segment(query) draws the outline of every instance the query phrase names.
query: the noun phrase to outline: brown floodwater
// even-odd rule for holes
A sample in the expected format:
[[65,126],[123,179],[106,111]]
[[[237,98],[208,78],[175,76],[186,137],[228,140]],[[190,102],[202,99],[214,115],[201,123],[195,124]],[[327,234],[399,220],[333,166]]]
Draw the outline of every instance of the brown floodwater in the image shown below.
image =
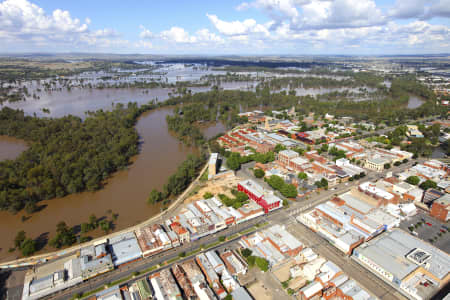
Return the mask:
[[206,139],[210,139],[221,133],[225,133],[226,132],[226,128],[224,124],[221,122],[207,122],[209,123],[204,123],[199,126],[202,133],[205,137]]
[[28,147],[25,141],[15,138],[7,136],[0,136],[0,161],[9,159],[10,160],[17,158],[20,154],[28,148]]
[[161,189],[169,176],[174,173],[181,162],[185,160],[189,153],[193,153],[195,149],[184,146],[173,136],[168,131],[165,117],[172,112],[172,108],[163,108],[143,114],[136,125],[137,130],[142,140],[140,154],[133,158],[133,162],[127,170],[117,172],[109,179],[103,189],[96,192],[85,192],[40,202],[39,205],[47,205],[44,209],[31,215],[29,219],[23,222],[21,217],[26,215],[23,211],[15,215],[4,211],[0,211],[0,260],[3,261],[15,258],[19,254],[7,252],[9,248],[13,246],[13,239],[18,231],[25,230],[28,236],[34,238],[46,233],[49,238],[53,237],[57,222],[64,221],[70,226],[75,226],[87,221],[90,214],[94,214],[98,217],[109,216],[108,210],[118,214],[115,231],[140,222],[161,211],[159,206],[150,206],[145,202],[152,188]]

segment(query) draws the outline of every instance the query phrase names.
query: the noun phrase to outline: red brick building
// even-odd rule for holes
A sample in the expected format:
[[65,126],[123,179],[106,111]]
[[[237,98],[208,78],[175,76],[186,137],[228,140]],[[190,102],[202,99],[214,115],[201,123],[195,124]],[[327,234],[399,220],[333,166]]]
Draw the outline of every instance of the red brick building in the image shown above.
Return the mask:
[[430,215],[443,222],[449,221],[450,217],[449,211],[450,209],[450,195],[446,193],[446,195],[434,201],[431,208]]

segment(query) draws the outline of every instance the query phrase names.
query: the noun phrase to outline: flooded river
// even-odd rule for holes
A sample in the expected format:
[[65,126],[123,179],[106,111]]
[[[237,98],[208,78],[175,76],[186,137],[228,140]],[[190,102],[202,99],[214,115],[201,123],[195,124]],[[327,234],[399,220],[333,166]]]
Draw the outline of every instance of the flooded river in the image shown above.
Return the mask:
[[16,158],[24,151],[28,148],[28,147],[25,141],[11,137],[7,136],[0,136],[0,161],[9,159],[11,160]]
[[[116,224],[116,230],[136,224],[160,212],[160,207],[147,205],[146,200],[152,188],[161,189],[163,185],[189,153],[193,153],[195,149],[184,146],[173,136],[168,131],[165,117],[172,112],[172,108],[162,108],[142,115],[136,126],[142,141],[140,152],[133,160],[133,164],[126,170],[115,173],[108,181],[102,190],[93,193],[87,192],[40,202],[45,208],[31,215],[30,219],[22,220],[26,215],[23,211],[16,215],[0,210],[0,262],[17,257],[17,252],[9,253],[8,249],[13,246],[13,239],[18,231],[25,230],[29,237],[36,238],[41,235],[45,238],[53,237],[57,222],[64,221],[71,227],[87,221],[90,214],[94,214],[98,217],[107,216],[108,209],[119,214]],[[75,88],[70,91],[65,90],[39,93],[39,98],[4,105],[16,109],[22,109],[26,114],[44,117],[61,117],[69,114],[84,117],[86,111],[94,111],[100,109],[111,110],[113,103],[122,103],[135,102],[143,104],[155,99],[162,101],[168,99],[173,90],[166,88],[157,88],[148,90],[128,88],[120,89],[85,89]],[[23,141],[6,137],[0,137],[0,159],[13,159],[28,147]],[[202,124],[201,129],[208,138],[225,131],[224,124],[219,123]],[[233,89],[254,90],[254,82],[228,82],[221,85],[225,89]],[[329,89],[308,89],[308,94],[323,93],[329,92]],[[195,87],[190,89],[193,93],[207,91],[211,87]],[[44,113],[43,108],[49,109],[49,113]]]
[[40,202],[39,205],[47,205],[44,209],[32,215],[30,219],[22,222],[23,211],[16,215],[4,211],[0,211],[0,249],[0,260],[13,259],[17,253],[8,253],[8,249],[13,246],[13,239],[18,231],[25,230],[28,236],[35,238],[44,233],[49,233],[50,239],[54,234],[57,222],[64,221],[71,226],[78,225],[88,220],[89,215],[93,213],[98,217],[106,216],[109,209],[119,214],[116,229],[121,229],[140,222],[159,212],[160,207],[147,205],[146,200],[153,187],[161,189],[169,176],[173,174],[182,161],[195,150],[183,145],[172,135],[168,131],[165,119],[166,115],[171,113],[172,108],[162,108],[142,115],[137,124],[137,131],[142,139],[141,152],[133,159],[134,163],[126,170],[115,173],[108,181],[103,189],[94,193],[86,192]]

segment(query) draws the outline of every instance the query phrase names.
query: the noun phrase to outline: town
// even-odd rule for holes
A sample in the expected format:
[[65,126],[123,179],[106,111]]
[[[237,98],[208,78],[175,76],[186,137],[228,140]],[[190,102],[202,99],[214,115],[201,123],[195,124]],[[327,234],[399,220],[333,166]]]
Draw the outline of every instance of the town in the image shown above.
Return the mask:
[[105,299],[271,299],[276,294],[285,299],[430,299],[448,284],[450,279],[449,233],[450,185],[448,165],[441,160],[420,157],[416,138],[447,139],[450,122],[436,118],[390,127],[364,122],[355,123],[350,117],[337,118],[328,114],[321,116],[311,113],[299,120],[294,108],[281,111],[253,111],[240,114],[249,121],[234,128],[219,137],[201,178],[204,184],[176,209],[161,216],[158,221],[97,239],[71,253],[64,251],[63,257],[42,259],[26,272],[22,293],[23,299],[65,299],[69,298]]

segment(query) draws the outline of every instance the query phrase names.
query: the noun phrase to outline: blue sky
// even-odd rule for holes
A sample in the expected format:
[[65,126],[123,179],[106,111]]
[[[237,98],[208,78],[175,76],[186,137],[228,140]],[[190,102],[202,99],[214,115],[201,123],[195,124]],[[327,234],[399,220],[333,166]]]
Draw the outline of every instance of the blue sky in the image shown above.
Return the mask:
[[59,1],[5,0],[0,3],[0,52],[93,52],[161,54],[207,54],[211,55],[234,54],[242,55],[285,54],[295,55],[310,54],[360,54],[364,55],[397,54],[448,53],[450,48],[450,0],[246,0],[207,1],[201,0],[145,0],[111,1],[95,0]]

